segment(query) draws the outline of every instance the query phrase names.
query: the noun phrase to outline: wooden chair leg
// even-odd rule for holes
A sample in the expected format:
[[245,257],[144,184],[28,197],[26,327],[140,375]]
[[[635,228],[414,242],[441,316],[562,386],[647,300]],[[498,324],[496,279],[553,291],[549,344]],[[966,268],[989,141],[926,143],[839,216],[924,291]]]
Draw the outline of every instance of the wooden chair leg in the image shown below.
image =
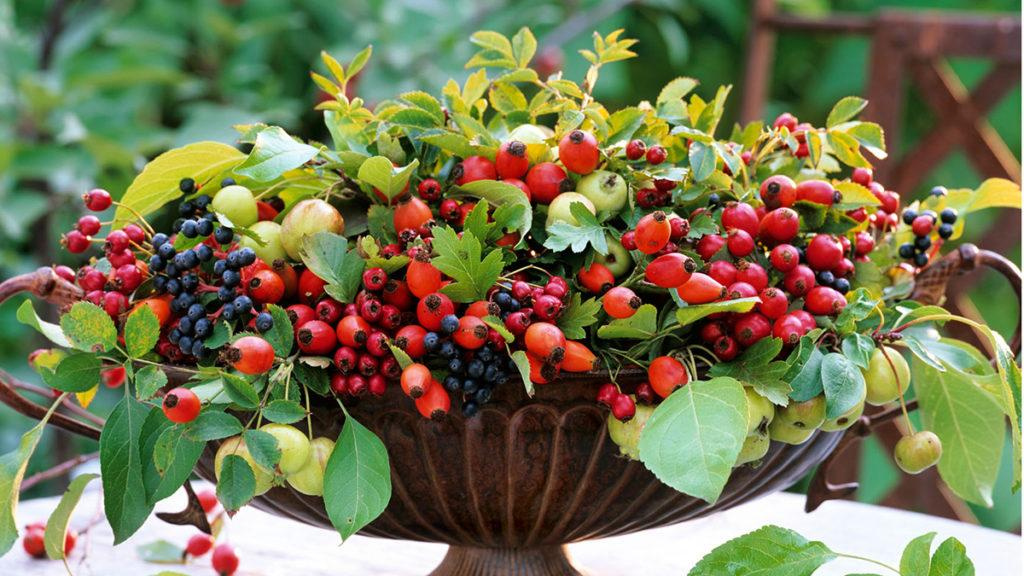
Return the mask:
[[746,65],[743,86],[740,119],[744,124],[761,118],[764,103],[767,99],[774,55],[776,32],[767,20],[776,14],[776,0],[755,0],[752,7],[748,35]]

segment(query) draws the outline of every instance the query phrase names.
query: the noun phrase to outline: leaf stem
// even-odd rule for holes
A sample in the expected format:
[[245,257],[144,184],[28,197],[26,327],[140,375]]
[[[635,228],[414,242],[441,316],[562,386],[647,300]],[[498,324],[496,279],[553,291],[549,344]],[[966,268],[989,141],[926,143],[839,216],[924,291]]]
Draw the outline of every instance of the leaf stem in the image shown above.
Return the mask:
[[861,556],[836,552],[832,552],[837,556],[843,558],[861,561],[879,566],[891,571],[899,576],[900,572],[899,569],[877,560]]

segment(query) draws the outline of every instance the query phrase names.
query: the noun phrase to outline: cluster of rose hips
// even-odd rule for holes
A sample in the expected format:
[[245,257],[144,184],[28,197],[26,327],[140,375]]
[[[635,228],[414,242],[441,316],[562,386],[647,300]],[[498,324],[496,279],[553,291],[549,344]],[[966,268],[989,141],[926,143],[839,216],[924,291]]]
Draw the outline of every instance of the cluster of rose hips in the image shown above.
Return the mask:
[[[226,543],[216,544],[216,540],[213,536],[203,533],[198,533],[189,538],[185,548],[185,557],[196,558],[203,556],[212,550],[211,565],[214,571],[220,576],[231,576],[236,573],[240,562],[237,554],[232,546]],[[201,506],[206,514],[212,516],[219,508],[219,502],[213,490],[204,490],[196,494]]]
[[910,209],[905,210],[903,214],[903,222],[910,226],[914,236],[913,242],[904,243],[899,248],[900,257],[910,261],[918,268],[928,265],[929,257],[929,251],[933,246],[933,235],[938,235],[939,242],[949,239],[954,234],[954,225],[958,218],[957,210],[950,208],[945,208],[938,214],[931,210],[924,210],[919,213]]

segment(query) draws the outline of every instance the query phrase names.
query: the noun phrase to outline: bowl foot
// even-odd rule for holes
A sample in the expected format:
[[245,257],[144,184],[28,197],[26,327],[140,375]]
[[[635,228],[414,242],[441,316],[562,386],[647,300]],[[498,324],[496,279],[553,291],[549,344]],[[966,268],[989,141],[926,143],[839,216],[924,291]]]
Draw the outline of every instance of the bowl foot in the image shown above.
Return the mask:
[[571,563],[564,546],[551,546],[515,549],[500,549],[451,546],[440,565],[429,576],[584,576]]

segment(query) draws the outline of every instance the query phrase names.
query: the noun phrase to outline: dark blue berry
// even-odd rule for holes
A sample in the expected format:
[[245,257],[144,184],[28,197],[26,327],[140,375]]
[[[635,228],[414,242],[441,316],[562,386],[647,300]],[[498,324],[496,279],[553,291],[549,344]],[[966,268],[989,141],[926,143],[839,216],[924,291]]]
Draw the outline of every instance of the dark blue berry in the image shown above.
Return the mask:
[[212,332],[213,324],[208,318],[201,318],[194,323],[193,332],[196,338],[206,338]]
[[175,328],[168,331],[168,340],[173,344],[178,344],[179,341],[182,335],[181,331]]
[[444,378],[443,384],[444,388],[449,392],[456,392],[461,390],[462,383],[460,379],[452,375],[450,375]]
[[434,332],[429,332],[424,335],[423,342],[426,352],[436,352],[441,342],[438,334]]
[[441,325],[441,331],[447,334],[451,334],[458,330],[459,326],[459,319],[455,314],[450,314],[442,318]]
[[827,286],[832,286],[835,281],[835,275],[830,271],[822,271],[817,273],[817,282],[822,285]]
[[220,183],[221,188],[226,187],[233,185],[237,184],[236,183],[235,179],[231,177],[225,177]]
[[930,196],[940,197],[948,195],[948,190],[942,186],[934,186],[930,191]]
[[249,296],[243,295],[239,295],[233,302],[233,306],[235,310],[239,315],[247,313],[251,311],[253,307],[253,301]]
[[508,312],[514,312],[521,310],[521,304],[519,300],[512,298],[508,306]]
[[166,290],[168,293],[176,296],[182,292],[182,286],[180,280],[176,279],[171,279],[166,282]]
[[247,266],[252,264],[256,261],[257,257],[255,252],[252,248],[246,247],[242,247],[238,252],[240,260],[242,266]]
[[477,380],[470,378],[468,378],[463,381],[462,386],[463,391],[467,394],[474,394],[479,388],[479,384]]
[[188,292],[194,292],[198,287],[200,282],[198,276],[195,274],[189,274],[182,277],[181,281],[184,290]]
[[213,256],[213,249],[209,246],[205,244],[201,244],[195,248],[194,251],[198,257],[201,262],[206,262],[210,260]]
[[193,338],[186,336],[182,336],[179,341],[179,347],[183,353],[187,354],[191,354],[192,347],[194,343]]
[[186,177],[180,180],[179,185],[179,190],[185,194],[189,194],[193,192],[195,188],[195,183],[194,179]]
[[905,243],[900,246],[899,250],[899,254],[901,258],[908,259],[913,258],[915,252],[913,244],[909,243]]
[[221,276],[222,282],[224,286],[229,287],[234,287],[238,286],[241,280],[241,276],[238,271],[229,269],[224,272]]
[[954,229],[953,225],[949,223],[944,223],[939,226],[938,230],[938,234],[941,238],[945,239],[949,239],[953,235]]
[[155,276],[153,279],[153,287],[157,294],[161,294],[166,292],[167,283],[168,279],[164,276]]
[[916,211],[908,209],[903,212],[903,222],[908,225],[911,225],[918,215]]
[[483,404],[487,403],[490,399],[492,394],[492,390],[487,387],[483,387],[478,390],[474,395],[474,401],[479,404]]
[[919,253],[914,256],[914,262],[917,267],[923,267],[927,264],[929,259],[927,253]]
[[226,303],[230,302],[234,300],[236,294],[235,289],[227,286],[223,286],[218,289],[217,297],[219,301]]
[[477,414],[479,410],[479,406],[476,402],[472,401],[468,401],[463,404],[462,409],[462,413],[465,418],[471,418]]
[[440,345],[439,352],[440,356],[447,359],[454,358],[458,353],[456,346],[450,341],[445,341]]
[[166,261],[157,254],[150,257],[149,264],[149,269],[154,272],[158,272],[163,270],[166,266]]
[[166,276],[170,278],[175,278],[179,276],[179,270],[177,266],[172,263],[168,263],[166,266],[164,271]]
[[193,321],[186,316],[180,319],[178,323],[178,330],[183,334],[187,335],[192,333],[193,329]]
[[492,361],[494,357],[494,353],[490,348],[486,346],[478,350],[476,357],[483,362],[487,363]]
[[195,220],[186,220],[182,223],[181,230],[181,234],[188,238],[193,238],[197,237],[199,233],[197,224]]
[[945,208],[940,214],[941,222],[948,224],[952,224],[956,222],[958,217],[958,214],[956,210],[951,208]]
[[256,316],[254,324],[258,332],[264,333],[272,329],[274,324],[273,316],[267,312],[262,312]]
[[459,358],[453,358],[449,360],[448,367],[449,371],[453,373],[460,373],[465,369],[465,364],[463,360]]
[[914,245],[917,250],[922,252],[930,248],[932,244],[931,239],[927,236],[923,236],[921,237],[917,237],[914,242]]
[[846,294],[851,288],[850,281],[845,278],[840,278],[835,281],[833,288],[842,294]]
[[205,309],[202,304],[196,303],[189,307],[187,312],[187,316],[191,321],[195,322],[201,318],[205,317]]
[[721,201],[721,196],[716,193],[711,193],[708,198],[708,204],[712,206],[717,206]]
[[191,202],[187,201],[183,202],[179,205],[179,214],[184,217],[189,217],[194,213],[195,209],[194,205]]
[[466,372],[470,377],[475,378],[479,378],[484,375],[485,368],[485,364],[479,359],[473,359],[467,364],[466,368]]
[[498,369],[497,365],[493,364],[488,364],[483,375],[484,382],[496,383],[498,380],[498,375],[500,374],[500,370]]
[[151,240],[151,243],[154,249],[158,249],[168,241],[168,237],[164,232],[154,234]]
[[199,358],[205,358],[208,354],[209,351],[204,342],[200,340],[196,340],[193,344],[191,351],[192,356]]
[[507,309],[510,305],[512,298],[510,293],[504,292],[498,292],[494,297],[494,302],[502,309]]
[[202,194],[191,200],[198,210],[206,210],[212,200],[210,196],[206,194]]
[[223,306],[221,313],[221,318],[230,321],[234,320],[236,316],[235,308],[229,302]]
[[207,237],[212,234],[214,230],[214,226],[212,222],[204,218],[198,221],[196,228],[198,235],[202,237]]
[[170,260],[174,257],[176,252],[174,248],[173,244],[166,242],[157,249],[157,254],[166,261],[166,260]]
[[240,269],[243,265],[241,262],[241,258],[238,251],[233,251],[228,254],[226,258],[227,266],[228,270],[236,270]]
[[217,276],[221,276],[226,269],[227,271],[227,264],[225,260],[217,260],[214,264],[213,269],[213,273]]
[[214,235],[215,239],[219,244],[224,245],[231,243],[234,234],[232,229],[227,227],[220,227],[215,230]]

